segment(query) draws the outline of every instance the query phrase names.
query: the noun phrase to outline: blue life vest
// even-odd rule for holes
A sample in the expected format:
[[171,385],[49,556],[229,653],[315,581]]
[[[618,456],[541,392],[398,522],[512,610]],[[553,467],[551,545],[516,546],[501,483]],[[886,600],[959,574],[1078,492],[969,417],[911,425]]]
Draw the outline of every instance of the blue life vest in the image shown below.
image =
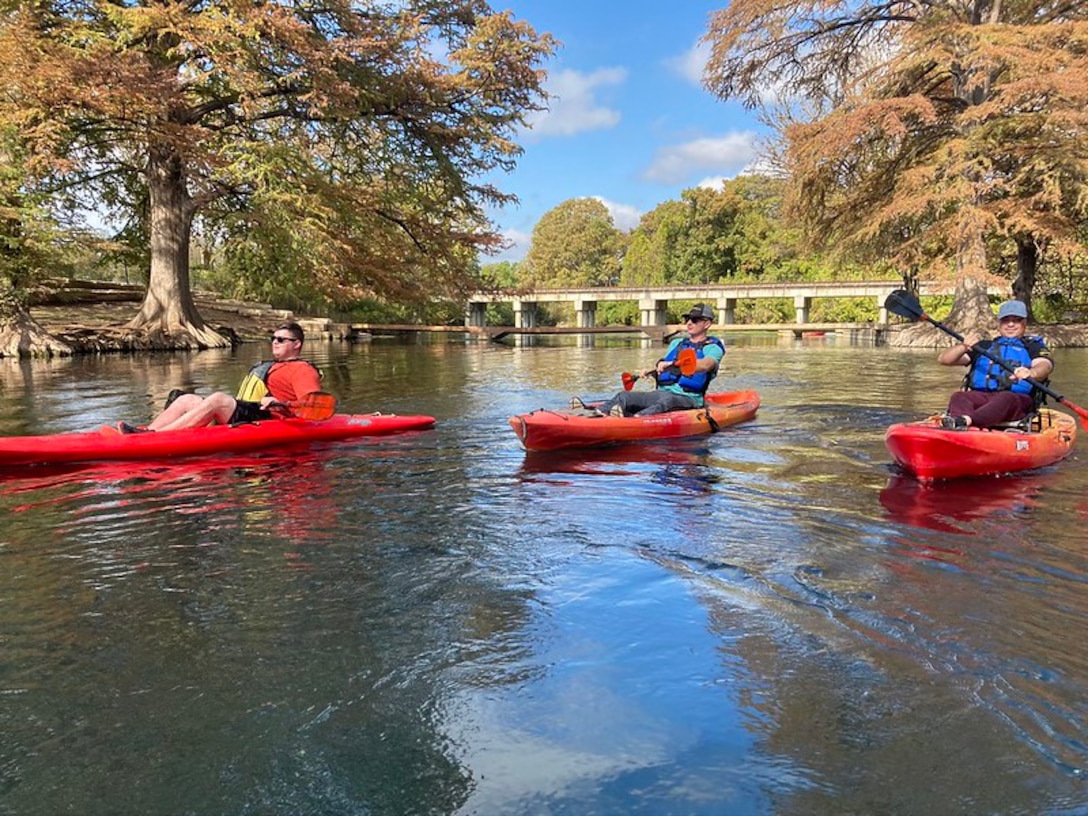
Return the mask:
[[[1024,381],[1011,382],[1009,372],[996,362],[981,354],[972,354],[973,358],[972,365],[965,378],[965,388],[970,390],[991,391],[1010,390],[1016,393],[1030,394],[1033,390],[1032,386]],[[1010,338],[1000,337],[979,345],[1007,362],[1014,368],[1022,366],[1030,368],[1033,359],[1042,356],[1046,356],[1046,347],[1041,337]]]
[[[691,393],[703,395],[718,372],[716,367],[713,372],[697,372],[688,376],[684,376],[676,369],[668,369],[663,373],[659,374],[657,380],[659,386],[678,384],[683,390]],[[713,344],[721,348],[724,355],[725,349],[724,345],[717,337],[708,337],[703,341],[697,344],[685,339],[673,347],[661,360],[674,362],[680,352],[688,348],[695,349],[697,360],[705,357],[703,350],[707,344]]]

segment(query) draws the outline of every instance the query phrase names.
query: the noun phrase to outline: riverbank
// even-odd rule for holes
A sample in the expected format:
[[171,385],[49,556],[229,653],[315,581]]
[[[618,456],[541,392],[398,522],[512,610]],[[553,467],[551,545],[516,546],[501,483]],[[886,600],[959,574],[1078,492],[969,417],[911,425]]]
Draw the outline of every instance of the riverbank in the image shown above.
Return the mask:
[[[45,329],[81,354],[127,351],[125,324],[134,316],[144,295],[144,287],[134,285],[76,281],[60,281],[38,292],[31,302],[31,314]],[[309,339],[344,340],[355,337],[350,323],[337,323],[326,317],[298,315],[288,310],[276,309],[269,304],[233,300],[198,291],[193,293],[197,308],[207,324],[236,344],[265,341],[276,326],[287,321],[299,322]],[[938,348],[948,344],[949,336],[935,327],[924,324],[903,324],[888,337],[888,344],[895,347]],[[1035,325],[1032,332],[1042,334],[1051,348],[1072,347],[1088,347],[1088,325],[1081,324]]]
[[[80,353],[116,352],[126,350],[124,327],[136,313],[145,293],[142,286],[111,283],[65,281],[60,284],[40,291],[31,298],[30,314],[43,328]],[[289,310],[273,308],[270,304],[234,300],[217,296],[213,293],[197,291],[193,296],[198,310],[206,323],[235,344],[267,341],[269,335],[281,322],[299,322],[309,339],[341,340],[350,336],[350,324],[334,322],[326,317],[298,315]]]

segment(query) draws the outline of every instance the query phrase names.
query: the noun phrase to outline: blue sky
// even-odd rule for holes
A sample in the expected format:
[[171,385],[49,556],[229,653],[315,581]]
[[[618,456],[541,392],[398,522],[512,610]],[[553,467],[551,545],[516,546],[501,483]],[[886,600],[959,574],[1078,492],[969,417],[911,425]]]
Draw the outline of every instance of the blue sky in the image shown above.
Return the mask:
[[662,0],[498,0],[491,8],[507,11],[563,43],[547,66],[550,110],[534,119],[532,128],[520,134],[524,152],[515,171],[495,178],[499,187],[518,196],[520,204],[490,214],[512,247],[498,256],[481,258],[483,263],[521,259],[527,251],[534,225],[546,212],[570,198],[599,197],[609,209],[617,227],[628,231],[637,225],[640,216],[664,201],[679,199],[682,190],[735,176],[755,162],[762,126],[736,102],[721,102],[700,87],[700,76],[707,55],[698,42],[706,32],[709,14],[725,5]]

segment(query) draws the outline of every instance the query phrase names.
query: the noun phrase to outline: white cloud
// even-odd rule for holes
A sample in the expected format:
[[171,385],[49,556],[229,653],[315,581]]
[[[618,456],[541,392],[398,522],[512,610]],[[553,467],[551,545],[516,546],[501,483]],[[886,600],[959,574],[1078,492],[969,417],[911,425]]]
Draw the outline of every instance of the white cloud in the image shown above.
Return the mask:
[[613,202],[600,196],[594,196],[592,197],[601,202],[608,210],[612,218],[614,226],[621,231],[630,231],[637,227],[641,219],[641,214],[639,210],[632,206]]
[[607,106],[597,99],[597,95],[601,90],[622,84],[627,79],[627,71],[622,68],[603,68],[588,74],[572,70],[564,70],[551,75],[545,85],[550,97],[548,104],[549,108],[530,117],[528,125],[530,136],[570,136],[582,132],[614,128],[619,123],[621,116],[618,110]]
[[481,255],[480,260],[482,265],[498,263],[505,261],[514,262],[522,260],[526,254],[531,243],[531,234],[523,231],[511,228],[505,228],[501,233],[504,244],[504,248],[494,254]]
[[701,87],[704,70],[711,53],[711,47],[708,43],[696,42],[693,46],[681,55],[665,59],[664,63],[667,69],[691,83]]
[[694,174],[707,172],[729,176],[734,175],[757,159],[757,135],[750,131],[742,131],[715,138],[703,138],[660,149],[649,167],[643,172],[643,177],[650,181],[671,184],[682,184]]
[[700,188],[707,188],[712,190],[721,191],[724,187],[726,181],[727,181],[726,177],[720,176],[712,176],[703,179],[694,186]]

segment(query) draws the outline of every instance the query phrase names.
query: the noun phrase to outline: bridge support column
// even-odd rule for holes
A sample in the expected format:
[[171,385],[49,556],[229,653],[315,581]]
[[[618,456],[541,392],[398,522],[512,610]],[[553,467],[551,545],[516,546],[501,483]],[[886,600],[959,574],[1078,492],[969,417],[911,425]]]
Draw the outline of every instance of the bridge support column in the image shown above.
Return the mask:
[[597,307],[597,301],[579,298],[574,300],[574,306],[577,328],[592,328],[596,326],[595,316]]
[[795,296],[794,302],[796,317],[796,323],[801,324],[809,322],[808,317],[811,304],[811,298],[806,296]]
[[514,299],[513,304],[515,328],[535,328],[537,319],[536,303],[532,301],[524,301],[520,299]]
[[641,315],[640,326],[658,326],[667,324],[667,311],[668,301],[651,298],[639,298],[639,307]]
[[468,302],[465,315],[465,327],[483,327],[487,325],[486,318],[486,313],[487,303],[478,301],[474,302]]
[[888,312],[885,306],[886,300],[890,292],[884,295],[877,296],[878,318],[877,322],[885,326],[888,322]]
[[719,317],[718,324],[731,325],[736,323],[736,311],[737,298],[719,298],[717,302],[717,309]]

